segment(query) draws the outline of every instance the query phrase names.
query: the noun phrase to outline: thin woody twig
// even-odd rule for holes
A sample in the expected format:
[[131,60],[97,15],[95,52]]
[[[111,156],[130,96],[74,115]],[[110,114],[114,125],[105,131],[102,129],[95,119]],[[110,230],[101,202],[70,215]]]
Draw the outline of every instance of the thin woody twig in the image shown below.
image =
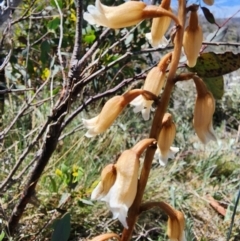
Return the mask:
[[237,47],[240,46],[240,43],[238,42],[215,42],[203,41],[203,44],[206,45],[219,46],[223,45],[228,46],[233,46]]
[[[85,69],[83,71],[81,74],[82,77],[83,75],[87,70],[91,68],[98,63],[99,60],[104,56],[111,50],[126,39],[131,33],[135,31],[135,29],[142,23],[140,23],[135,26],[136,27],[131,28],[131,30],[127,32],[128,33],[123,36],[125,37],[123,37],[117,41],[108,48],[95,60]],[[88,57],[89,55],[88,51],[87,51]],[[104,31],[108,30],[109,30],[111,29],[107,29]],[[108,34],[109,31],[107,31]],[[82,63],[82,60],[81,61]]]
[[14,232],[22,216],[26,206],[30,201],[33,194],[34,196],[36,186],[48,162],[56,148],[61,131],[61,126],[70,104],[72,103],[70,99],[71,97],[70,93],[76,95],[77,95],[77,92],[71,93],[71,88],[73,84],[76,79],[72,78],[77,75],[79,70],[76,65],[77,60],[80,56],[81,43],[82,19],[82,0],[78,0],[76,3],[77,16],[76,33],[75,38],[74,51],[72,57],[68,81],[64,86],[63,92],[59,100],[52,111],[50,122],[47,126],[47,130],[41,150],[37,154],[36,160],[36,164],[28,180],[20,199],[17,204],[16,204],[8,221],[8,226],[10,234]]
[[66,81],[66,76],[64,70],[63,60],[62,58],[61,49],[63,37],[63,14],[60,7],[59,6],[58,2],[59,1],[55,0],[54,1],[57,7],[59,14],[60,18],[60,22],[59,26],[60,32],[59,41],[57,49],[57,53],[59,61],[61,67],[62,75],[64,82],[64,86],[65,84],[67,80]]
[[11,89],[0,90],[0,94],[4,94],[15,93],[21,93],[22,92],[35,90],[35,88],[31,88],[19,89],[13,89],[9,88]]

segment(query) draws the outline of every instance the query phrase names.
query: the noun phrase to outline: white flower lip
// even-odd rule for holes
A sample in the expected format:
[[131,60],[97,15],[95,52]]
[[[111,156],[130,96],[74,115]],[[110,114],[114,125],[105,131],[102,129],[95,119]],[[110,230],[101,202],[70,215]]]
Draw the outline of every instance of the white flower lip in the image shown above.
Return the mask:
[[152,43],[152,37],[150,32],[148,33],[146,33],[145,36],[146,38],[153,47],[159,48],[163,49],[167,47],[170,41],[171,40],[168,40],[164,35],[158,43],[158,45],[153,46]]
[[155,157],[159,160],[159,164],[162,166],[166,166],[168,162],[169,157],[170,158],[173,159],[176,153],[179,152],[180,149],[177,147],[175,147],[171,146],[168,153],[166,155],[162,155],[162,154],[159,148],[157,148],[155,155]]

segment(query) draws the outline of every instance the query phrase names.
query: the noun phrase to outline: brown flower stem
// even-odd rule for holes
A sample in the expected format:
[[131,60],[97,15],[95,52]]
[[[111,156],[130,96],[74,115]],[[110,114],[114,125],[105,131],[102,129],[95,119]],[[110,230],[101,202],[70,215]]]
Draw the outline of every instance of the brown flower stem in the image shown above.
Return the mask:
[[198,97],[204,97],[208,92],[208,90],[205,84],[201,78],[196,75],[194,75],[193,78],[196,88]]
[[138,96],[141,95],[148,100],[151,100],[158,101],[158,97],[149,91],[148,91],[141,89],[133,89],[131,90],[130,90],[122,95],[123,101],[123,106],[126,106],[128,104],[134,99]]
[[157,207],[161,209],[171,218],[177,218],[177,216],[175,210],[168,204],[164,202],[160,201],[158,202],[148,202],[141,204],[139,211],[139,215],[140,214],[143,212],[147,211],[152,208]]
[[155,147],[157,143],[155,139],[153,138],[148,138],[144,139],[138,142],[132,149],[137,155],[139,159],[140,156],[146,148],[150,145],[155,144]]
[[190,73],[182,73],[178,75],[174,78],[175,83],[179,81],[186,81],[192,79],[193,79],[193,78],[195,75],[195,73],[188,72]]
[[197,31],[196,30],[198,27],[198,17],[197,10],[193,9],[195,10],[191,10],[191,12],[189,22],[189,30],[193,31]]
[[167,68],[168,68],[169,64],[171,61],[172,56],[172,52],[171,52],[167,54],[159,61],[158,65],[157,65],[160,70],[160,71],[165,72],[166,72]]
[[179,21],[177,16],[176,16],[170,11],[165,9],[160,6],[148,5],[150,6],[146,6],[143,10],[143,17],[144,19],[153,18],[162,17],[164,16],[169,17],[174,21],[177,26],[179,25]]
[[126,104],[128,104],[134,99],[138,96],[144,93],[144,90],[140,89],[132,89],[134,90],[130,90],[122,95],[124,102],[124,104],[128,105]]
[[[162,95],[161,101],[158,105],[154,118],[150,134],[150,138],[158,139],[159,134],[161,129],[161,123],[165,112],[166,112],[170,98],[171,93],[175,83],[174,79],[179,62],[181,52],[183,36],[183,32],[185,23],[186,13],[186,0],[179,0],[179,6],[178,13],[179,25],[176,33],[174,50],[172,55],[172,59],[166,85]],[[155,148],[149,146],[146,152],[145,158],[138,185],[137,193],[134,201],[128,212],[128,217],[127,221],[128,225],[128,229],[124,229],[122,234],[121,241],[128,241],[131,239],[133,230],[138,216],[144,192],[147,182],[151,168],[153,157],[155,152]]]

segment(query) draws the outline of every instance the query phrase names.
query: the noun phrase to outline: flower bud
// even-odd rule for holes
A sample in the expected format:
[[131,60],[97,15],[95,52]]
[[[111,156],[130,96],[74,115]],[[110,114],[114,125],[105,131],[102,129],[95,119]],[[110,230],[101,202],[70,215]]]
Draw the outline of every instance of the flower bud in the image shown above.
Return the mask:
[[131,90],[124,94],[120,96],[116,96],[108,100],[105,104],[102,110],[99,115],[93,118],[88,120],[82,118],[84,126],[88,128],[89,129],[87,133],[84,135],[87,137],[92,137],[97,135],[107,130],[112,124],[115,120],[129,103],[140,94],[145,94],[145,91],[140,89],[133,89],[135,90]]
[[[170,53],[166,55],[165,55],[157,66],[151,69],[147,76],[144,84],[143,89],[152,93],[157,96],[159,95],[163,86],[165,82],[165,73],[168,66],[170,62],[171,57],[171,53]],[[133,100],[130,104],[136,107],[133,109],[134,113],[142,112],[143,119],[145,120],[149,120],[151,108],[153,101],[149,100],[146,100],[143,96],[139,96]]]
[[101,180],[94,190],[93,191],[91,197],[92,200],[101,200],[101,198],[105,196],[109,191],[110,189],[113,185],[116,179],[116,169],[114,165],[115,164],[108,164],[102,171],[101,176]]
[[171,146],[173,143],[176,133],[176,127],[172,119],[172,118],[171,114],[167,113],[165,113],[165,114],[162,121],[162,128],[159,135],[158,142],[158,149],[156,153],[158,155],[160,164],[162,165],[166,165],[168,158],[172,158],[175,153],[179,151],[179,149]]
[[[162,37],[163,39],[165,33],[169,27],[171,22],[171,18],[167,16],[162,16],[164,17],[157,18],[153,18],[152,22],[151,31],[151,36],[152,46],[154,47],[158,47],[162,40]],[[161,4],[161,7],[171,12],[172,12],[171,8],[170,7],[170,0],[163,0]]]
[[192,10],[190,16],[189,24],[187,27],[184,32],[183,40],[183,44],[184,52],[187,58],[187,65],[190,67],[194,67],[196,64],[200,49],[201,49],[203,38],[202,28],[200,27],[198,23],[198,19],[197,10]]
[[212,123],[212,119],[215,109],[215,101],[213,95],[208,91],[206,86],[202,80],[198,77],[195,76],[194,79],[197,91],[197,95],[194,112],[194,117],[193,122],[196,133],[203,144],[207,144],[210,140],[216,140],[216,138],[213,129]]
[[185,241],[185,233],[184,231],[185,221],[183,213],[177,210],[174,210],[173,208],[175,215],[169,215],[168,222],[168,226],[167,233],[171,241]]
[[127,221],[126,219],[129,207],[131,206],[135,198],[137,190],[138,179],[139,165],[139,158],[142,153],[150,144],[154,144],[155,139],[143,139],[135,145],[132,149],[126,150],[122,153],[114,167],[112,170],[113,165],[109,165],[105,167],[101,175],[102,181],[100,182],[101,186],[95,188],[92,194],[92,199],[99,199],[107,202],[109,207],[113,214],[113,219],[118,218],[125,228],[128,228]]

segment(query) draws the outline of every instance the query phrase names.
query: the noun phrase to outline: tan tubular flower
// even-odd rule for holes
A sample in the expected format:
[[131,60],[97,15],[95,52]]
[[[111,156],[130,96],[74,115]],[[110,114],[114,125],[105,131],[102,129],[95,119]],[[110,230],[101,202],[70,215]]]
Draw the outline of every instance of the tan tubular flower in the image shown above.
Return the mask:
[[140,94],[145,94],[145,91],[140,89],[133,89],[135,90],[131,90],[124,94],[120,96],[116,96],[108,100],[105,104],[102,110],[99,115],[93,118],[88,120],[82,118],[84,126],[88,128],[89,129],[87,133],[84,135],[87,137],[92,137],[97,135],[103,132],[109,128],[118,116],[129,103]]
[[[157,96],[159,95],[163,86],[165,82],[165,73],[168,66],[170,62],[171,56],[171,52],[163,57],[158,66],[151,69],[147,76],[144,84],[143,89],[152,93]],[[132,110],[136,113],[141,112],[144,120],[149,120],[150,116],[150,112],[152,108],[152,103],[154,102],[150,100],[146,100],[143,96],[139,96],[133,100],[130,104],[136,107]]]
[[194,117],[193,121],[194,127],[195,130],[197,135],[203,144],[207,144],[210,140],[216,140],[212,124],[212,119],[215,109],[215,101],[213,95],[208,91],[206,86],[202,79],[196,76],[193,77],[196,87],[197,91],[197,95],[194,112]]
[[[187,240],[185,238],[184,226],[185,228],[185,219],[183,213],[179,211],[174,209],[171,206],[173,213],[174,211],[174,215],[169,215],[168,222],[168,226],[167,233],[171,241],[183,241]],[[170,205],[169,206],[170,208]]]
[[170,113],[165,113],[165,114],[162,121],[162,127],[161,131],[159,135],[158,142],[158,149],[156,153],[158,156],[160,164],[164,166],[165,165],[167,164],[168,158],[173,158],[175,153],[179,151],[179,148],[173,147],[171,147],[172,144],[174,140],[176,133],[176,127],[172,119],[172,117]]
[[171,12],[156,6],[146,6],[146,4],[140,1],[129,1],[122,4],[118,6],[109,7],[101,3],[100,0],[96,0],[95,6],[89,5],[87,9],[89,11],[84,13],[83,18],[91,24],[103,26],[115,29],[132,26],[135,25],[144,19],[164,16],[168,16],[172,18],[178,25],[179,23],[178,18]]
[[203,2],[207,5],[212,6],[214,4],[214,0],[203,0]]
[[[106,183],[108,184],[106,190],[110,185],[111,187],[107,194],[104,196],[101,195],[101,200],[107,202],[109,207],[113,214],[113,218],[118,218],[125,228],[128,228],[127,221],[126,221],[128,210],[132,204],[136,195],[137,189],[138,178],[139,164],[139,158],[142,153],[148,146],[156,141],[155,139],[144,139],[136,144],[132,149],[126,150],[122,153],[117,162],[114,166],[116,170],[117,176],[116,174],[116,179],[113,185],[111,186],[113,182],[115,175],[112,175],[111,170],[109,176],[114,177],[112,178],[107,178],[108,182]],[[96,196],[95,193],[91,195]],[[94,189],[93,193],[96,191]]]
[[108,164],[102,171],[101,176],[101,180],[94,190],[93,191],[91,195],[91,199],[94,200],[100,200],[105,196],[106,196],[110,189],[113,185],[116,179],[116,169],[114,165],[112,164]]
[[146,6],[146,4],[140,1],[139,2],[135,1],[129,1],[122,4],[118,6],[109,7],[101,3],[100,0],[96,0],[95,5],[96,6],[90,5],[87,7],[88,13],[84,12],[83,18],[91,24],[95,25],[94,24],[111,28],[116,29],[135,25],[138,23],[143,20],[142,15],[143,10]]
[[[169,27],[171,22],[171,18],[167,16],[162,16],[164,17],[157,18],[153,18],[152,22],[151,31],[152,46],[154,47],[158,47],[160,43],[161,43],[163,38],[165,38],[164,35],[167,30]],[[171,1],[169,0],[163,0],[161,3],[161,7],[171,12],[172,12],[170,5]]]
[[202,28],[199,26],[198,21],[197,9],[193,9],[193,11],[191,11],[189,22],[189,24],[185,30],[184,32],[183,43],[184,52],[187,58],[187,65],[190,67],[194,67],[196,64],[197,59],[201,48],[203,39],[203,35]]

